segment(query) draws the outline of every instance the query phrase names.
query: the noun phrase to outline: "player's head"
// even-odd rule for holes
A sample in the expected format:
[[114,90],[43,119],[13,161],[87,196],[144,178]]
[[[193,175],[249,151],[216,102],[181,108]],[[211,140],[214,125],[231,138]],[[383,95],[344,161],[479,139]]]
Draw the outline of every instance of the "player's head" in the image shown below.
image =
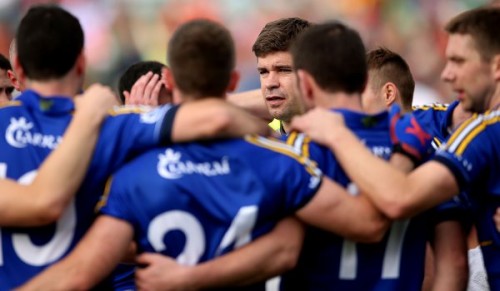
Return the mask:
[[306,81],[306,86],[311,85],[325,92],[332,93],[361,94],[364,90],[367,79],[367,70],[365,50],[363,43],[358,33],[352,29],[339,22],[329,22],[312,26],[299,36],[292,46],[291,50],[301,92],[304,99],[309,103],[314,103],[312,91],[303,86]]
[[11,100],[14,87],[8,77],[8,71],[12,69],[9,61],[4,55],[0,54],[0,104],[7,102]]
[[235,63],[235,49],[233,40],[229,31],[221,25],[212,21],[206,20],[193,20],[182,25],[175,31],[169,42],[168,55],[168,61],[170,69],[167,75],[167,81],[174,92],[174,99],[177,103],[177,92],[179,92],[186,98],[220,97],[224,97],[227,92],[235,89],[239,78],[238,74],[234,71]]
[[312,25],[308,21],[298,18],[286,18],[267,23],[260,33],[252,48],[257,58],[257,65],[260,78],[262,94],[264,98],[269,112],[275,118],[286,122],[290,122],[293,116],[303,113],[304,107],[294,85],[292,69],[293,68],[292,59],[289,49],[292,43],[298,35]]
[[415,83],[409,67],[405,60],[398,54],[386,48],[378,48],[367,52],[368,82],[362,97],[362,102],[365,112],[374,113],[382,111],[394,103],[398,104],[406,111],[411,111],[412,102],[415,85]]
[[17,74],[20,79],[26,78],[32,80],[41,81],[56,80],[66,76],[70,72],[74,72],[76,77],[83,78],[84,68],[85,63],[83,53],[84,35],[78,19],[58,6],[36,6],[29,9],[21,21],[16,35],[17,55],[14,65]]
[[[150,72],[151,72],[160,76],[164,75],[167,66],[159,62],[155,61],[141,61],[130,66],[122,75],[119,80],[118,87],[118,93],[121,100],[124,105],[125,101],[125,97],[123,92],[126,91],[130,92],[133,86],[140,77]],[[171,91],[164,86],[161,87],[158,102],[159,105],[170,103],[172,102],[172,96]]]
[[500,84],[500,37],[498,37],[498,27],[500,27],[500,9],[495,7],[487,7],[471,10],[463,13],[455,17],[447,24],[445,28],[449,35],[448,43],[446,49],[446,54],[447,62],[441,76],[444,81],[449,83],[454,91],[458,93],[458,98],[463,106],[464,110],[475,112],[483,112],[493,106],[492,100]]

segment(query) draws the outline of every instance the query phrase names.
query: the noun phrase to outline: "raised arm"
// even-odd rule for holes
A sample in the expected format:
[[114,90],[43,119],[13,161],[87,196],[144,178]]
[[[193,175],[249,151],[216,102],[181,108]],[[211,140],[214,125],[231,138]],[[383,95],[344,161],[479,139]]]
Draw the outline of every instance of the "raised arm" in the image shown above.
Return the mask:
[[173,259],[157,254],[144,254],[138,257],[138,263],[148,265],[144,268],[136,270],[136,283],[139,289],[150,290],[194,290],[245,285],[260,282],[289,270],[295,266],[301,248],[304,233],[300,222],[293,218],[287,218],[279,223],[272,232],[263,236],[241,248],[209,261],[193,266],[183,266],[176,263]]
[[247,91],[228,95],[227,100],[237,106],[243,108],[251,113],[264,120],[269,122],[273,119],[268,110],[263,98],[262,93],[260,89],[254,89],[256,90]]
[[419,167],[408,175],[396,169],[388,163],[374,156],[358,139],[350,130],[345,127],[341,116],[322,109],[317,108],[300,117],[295,118],[292,124],[294,128],[308,134],[312,139],[329,147],[334,153],[345,171],[358,186],[362,192],[367,194],[381,211],[391,219],[410,217],[424,210],[450,199],[458,193],[458,184],[450,170],[441,163],[431,161]]
[[129,224],[122,220],[101,214],[97,219],[88,232],[73,251],[61,261],[53,265],[16,290],[89,290],[107,276],[118,264],[125,255],[126,255],[133,237],[133,229]]
[[63,141],[41,166],[33,183],[29,185],[22,185],[10,180],[0,179],[0,187],[1,191],[0,198],[0,226],[35,226],[50,223],[58,219],[78,188],[86,172],[98,135],[100,126],[109,109],[113,106],[118,104],[116,97],[109,88],[98,85],[93,85],[82,96],[75,99],[77,110],[64,136]]
[[199,100],[186,103],[180,106],[174,120],[172,132],[172,141],[177,142],[184,142],[203,139],[235,137],[240,137],[246,134],[254,134],[267,135],[271,133],[271,129],[268,127],[266,122],[242,109],[235,106],[221,99],[209,98],[210,99]]

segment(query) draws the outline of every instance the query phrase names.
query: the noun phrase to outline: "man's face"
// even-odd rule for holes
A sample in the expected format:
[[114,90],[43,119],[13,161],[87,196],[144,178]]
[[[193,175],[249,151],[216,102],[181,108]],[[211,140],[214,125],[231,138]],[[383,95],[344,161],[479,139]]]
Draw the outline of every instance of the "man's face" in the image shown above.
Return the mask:
[[14,89],[14,87],[11,82],[9,78],[8,79],[7,71],[5,70],[0,69],[0,104],[6,103],[6,102],[10,101],[12,97],[12,93]]
[[262,94],[269,112],[275,118],[286,122],[290,122],[293,116],[300,114],[304,111],[301,99],[296,89],[294,73],[292,67],[292,55],[288,52],[274,52],[257,58],[257,68],[260,76],[261,88]]
[[461,103],[465,111],[477,112],[481,113],[488,109],[489,102],[494,93],[495,85],[490,63],[482,59],[471,36],[466,34],[451,34],[448,41],[446,52],[447,63],[441,75],[442,79],[451,85],[452,89],[458,94],[457,98]]

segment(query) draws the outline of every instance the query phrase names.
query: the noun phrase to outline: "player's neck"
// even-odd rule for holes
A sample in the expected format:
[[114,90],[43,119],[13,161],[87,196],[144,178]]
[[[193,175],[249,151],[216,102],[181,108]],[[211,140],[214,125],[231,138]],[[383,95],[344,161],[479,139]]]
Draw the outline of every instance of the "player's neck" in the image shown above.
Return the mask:
[[79,91],[81,86],[79,81],[75,80],[68,80],[64,79],[56,79],[45,81],[28,80],[27,85],[27,89],[30,89],[36,92],[42,96],[61,96],[74,97]]
[[361,97],[358,93],[353,94],[349,94],[344,92],[338,92],[334,93],[326,93],[322,95],[315,98],[315,106],[330,109],[339,109],[339,108],[352,110],[353,111],[362,111]]
[[489,103],[488,110],[499,110],[500,108],[500,86],[499,84],[496,88],[496,90]]

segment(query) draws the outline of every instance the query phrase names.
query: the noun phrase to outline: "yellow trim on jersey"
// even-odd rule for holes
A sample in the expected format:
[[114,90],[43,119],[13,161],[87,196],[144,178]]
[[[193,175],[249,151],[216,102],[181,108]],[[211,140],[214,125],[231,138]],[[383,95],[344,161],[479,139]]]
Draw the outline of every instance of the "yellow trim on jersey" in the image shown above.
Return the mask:
[[246,141],[260,147],[268,149],[272,151],[277,152],[290,157],[298,162],[305,167],[306,171],[310,174],[314,176],[319,176],[320,172],[313,162],[306,157],[297,153],[294,148],[280,141],[275,141],[262,137],[255,135],[248,135],[244,137]]
[[95,212],[97,212],[103,207],[107,204],[108,198],[110,193],[113,177],[110,177],[106,182],[105,187],[103,193],[95,207]]
[[21,106],[22,104],[22,102],[21,101],[13,100],[6,103],[2,104],[0,104],[0,108],[10,107],[15,106]]
[[310,137],[306,136],[305,136],[303,141],[302,148],[302,153],[306,158],[310,158],[309,148],[309,144],[311,140],[310,141]]
[[489,241],[484,241],[479,243],[479,245],[483,247],[488,246],[493,244],[493,241],[491,240],[487,240]]
[[496,123],[500,121],[500,116],[497,116],[490,119],[484,120],[479,124],[469,133],[464,137],[457,150],[456,149],[456,154],[461,155],[462,155],[465,150],[471,141],[479,134],[486,129],[486,127],[492,124]]
[[431,109],[441,111],[445,111],[448,109],[449,105],[450,104],[434,103],[432,104],[420,105],[412,106],[412,110],[423,110],[425,111]]
[[295,142],[298,135],[298,132],[294,131],[292,132],[291,132],[286,140],[286,144],[292,146]]
[[470,123],[475,120],[476,120],[477,115],[475,114],[470,118],[463,122],[449,138],[447,141],[447,145],[451,145],[460,135],[463,129],[467,128]]
[[147,111],[151,109],[150,107],[138,106],[132,106],[126,105],[128,106],[124,106],[116,107],[108,111],[108,114],[111,116],[115,116],[125,114],[135,113],[138,114],[149,112]]
[[437,146],[438,147],[440,147],[442,143],[441,142],[437,137],[433,137],[435,138],[433,139]]

